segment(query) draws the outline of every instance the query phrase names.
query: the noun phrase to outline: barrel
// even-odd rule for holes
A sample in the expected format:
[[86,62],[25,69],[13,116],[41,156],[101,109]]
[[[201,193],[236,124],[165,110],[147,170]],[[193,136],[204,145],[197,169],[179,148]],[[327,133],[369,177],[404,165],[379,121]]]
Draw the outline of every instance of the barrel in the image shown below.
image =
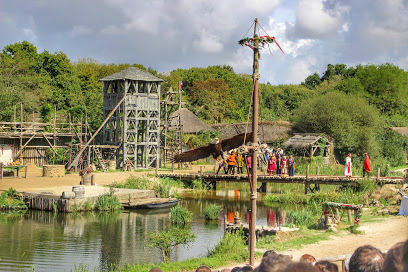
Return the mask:
[[76,193],[75,194],[75,198],[84,198],[84,196],[85,190],[83,186],[76,186],[72,187],[72,192]]
[[93,174],[91,173],[87,174],[84,174],[82,177],[82,185],[91,185],[92,181],[92,178]]
[[62,198],[65,199],[70,199],[75,198],[75,192],[71,191],[73,192],[68,191],[64,191],[62,194]]

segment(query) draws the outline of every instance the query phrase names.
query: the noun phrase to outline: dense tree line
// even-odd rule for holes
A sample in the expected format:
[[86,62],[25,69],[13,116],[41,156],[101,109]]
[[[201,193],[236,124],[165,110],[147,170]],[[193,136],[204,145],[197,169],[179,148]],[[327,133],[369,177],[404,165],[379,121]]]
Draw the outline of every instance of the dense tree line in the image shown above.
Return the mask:
[[[39,53],[34,45],[25,41],[5,46],[0,55],[0,121],[13,121],[13,106],[22,103],[27,116],[33,112],[41,113],[43,121],[49,121],[54,104],[59,113],[70,113],[74,116],[82,116],[87,112],[88,120],[94,130],[102,123],[103,85],[99,80],[106,76],[131,66],[138,67],[164,79],[162,90],[177,89],[180,81],[183,81],[183,100],[188,108],[207,123],[245,122],[248,117],[252,91],[252,79],[250,75],[236,74],[231,66],[212,66],[204,68],[176,69],[168,73],[163,74],[139,64],[102,64],[90,59],[83,59],[72,63],[63,52],[51,53],[47,51]],[[343,64],[328,65],[326,70],[321,76],[317,73],[310,75],[300,85],[282,85],[260,84],[261,118],[265,120],[287,120],[293,122],[298,131],[324,133],[334,138],[337,154],[341,157],[350,152],[360,155],[365,152],[388,161],[395,165],[400,164],[404,159],[404,149],[407,143],[405,138],[386,129],[393,126],[408,126],[408,73],[394,65],[388,63],[379,65],[359,65],[350,68]]]

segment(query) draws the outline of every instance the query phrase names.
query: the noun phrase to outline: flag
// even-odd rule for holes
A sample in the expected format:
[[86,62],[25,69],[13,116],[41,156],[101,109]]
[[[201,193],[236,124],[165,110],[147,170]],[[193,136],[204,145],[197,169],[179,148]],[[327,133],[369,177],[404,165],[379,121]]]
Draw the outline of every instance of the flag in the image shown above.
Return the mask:
[[180,82],[180,87],[184,86],[183,85],[183,82],[181,80]]

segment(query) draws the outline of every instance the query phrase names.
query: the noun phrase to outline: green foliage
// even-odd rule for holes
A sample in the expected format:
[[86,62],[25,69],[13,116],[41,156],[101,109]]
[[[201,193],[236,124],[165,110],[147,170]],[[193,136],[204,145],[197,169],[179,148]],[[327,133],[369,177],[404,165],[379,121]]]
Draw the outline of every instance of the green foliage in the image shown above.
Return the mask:
[[406,137],[399,134],[393,131],[387,131],[387,132],[380,134],[378,138],[380,143],[382,147],[382,156],[385,160],[389,162],[391,166],[396,166],[403,165],[406,160],[406,153],[405,151],[408,145],[408,141]]
[[234,233],[229,232],[225,232],[223,239],[220,242],[214,249],[209,252],[209,257],[217,255],[223,255],[227,254],[234,258],[236,261],[240,261],[243,259],[247,258],[247,252],[245,248],[247,241],[242,231],[238,231]]
[[123,208],[117,196],[116,196],[112,194],[106,194],[99,197],[95,205],[95,209],[98,211],[114,211],[123,209]]
[[210,205],[206,206],[203,210],[204,215],[207,220],[215,220],[219,218],[220,213],[223,207],[213,204]]
[[152,189],[153,185],[151,181],[145,177],[136,177],[132,175],[129,175],[131,176],[127,178],[124,184],[117,183],[113,183],[111,186],[114,188],[118,188],[135,189],[145,190]]
[[349,152],[360,156],[368,150],[376,157],[379,153],[379,147],[376,141],[376,135],[380,126],[380,120],[378,112],[373,106],[368,105],[366,101],[360,98],[351,95],[347,95],[337,92],[330,92],[311,99],[302,104],[295,113],[293,120],[296,126],[303,131],[318,133],[324,133],[333,137],[336,144],[336,149],[339,155],[343,158]]
[[208,130],[210,131],[200,131],[196,134],[192,135],[190,135],[188,141],[187,139],[187,144],[192,148],[194,148],[202,146],[207,145],[215,138],[221,138],[221,132],[217,131],[212,131]]
[[297,227],[310,226],[315,223],[315,219],[316,215],[313,210],[307,209],[303,209],[305,210],[290,212],[287,216],[286,226],[291,227],[294,225]]
[[23,209],[23,210],[28,208],[27,206],[19,194],[15,189],[11,188],[8,189],[10,190],[3,191],[0,196],[0,210],[19,210]]
[[181,206],[177,206],[172,208],[171,209],[171,215],[170,217],[172,224],[179,225],[186,225],[190,223],[192,219],[192,213],[190,212],[185,208]]
[[179,245],[187,245],[195,240],[195,235],[187,228],[172,227],[168,229],[157,233],[150,233],[147,238],[148,238],[148,246],[157,248],[161,251],[164,263],[168,263],[170,260],[170,256],[175,247]]

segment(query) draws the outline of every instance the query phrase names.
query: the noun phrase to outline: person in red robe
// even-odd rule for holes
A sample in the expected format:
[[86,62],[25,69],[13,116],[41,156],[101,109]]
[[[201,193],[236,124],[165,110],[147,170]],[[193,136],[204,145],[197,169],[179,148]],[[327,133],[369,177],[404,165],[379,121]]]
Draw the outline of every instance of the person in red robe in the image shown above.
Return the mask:
[[367,153],[363,154],[365,155],[365,159],[363,163],[363,177],[365,177],[366,173],[368,178],[371,172],[370,159]]

